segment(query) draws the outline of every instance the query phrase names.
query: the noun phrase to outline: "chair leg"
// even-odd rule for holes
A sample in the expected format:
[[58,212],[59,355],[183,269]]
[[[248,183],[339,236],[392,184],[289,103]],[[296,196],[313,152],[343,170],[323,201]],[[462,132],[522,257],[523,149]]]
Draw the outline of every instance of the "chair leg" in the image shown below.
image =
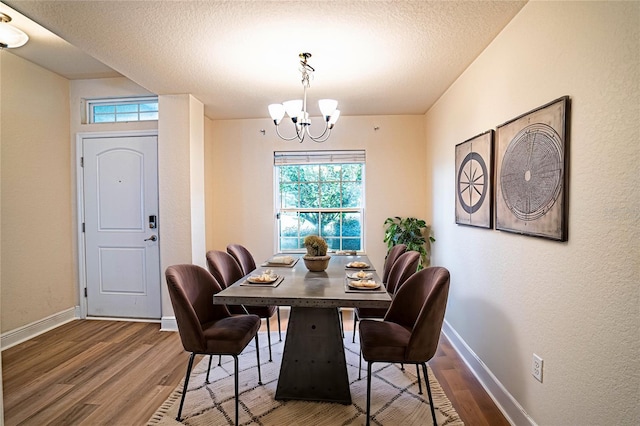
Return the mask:
[[367,379],[367,389],[366,410],[366,426],[370,426],[370,417],[371,383],[371,379],[372,373],[371,375],[372,367],[372,362],[368,362],[367,373],[368,374]]
[[340,323],[341,327],[341,337],[344,338],[344,329],[343,316],[343,312],[341,308],[338,308],[339,314]]
[[356,308],[354,308],[353,313],[353,330],[352,343],[355,343],[355,337],[357,326],[358,318]]
[[418,383],[419,389],[419,394],[421,395],[423,394],[422,389],[420,375],[420,369],[418,364],[416,364],[416,371]]
[[218,367],[219,366],[221,366],[221,355],[219,355]]
[[359,365],[359,371],[358,380],[361,380],[362,361],[362,350],[360,350]]
[[404,366],[403,362],[402,364],[401,362],[401,371],[405,371]]
[[281,323],[280,310],[278,305],[276,312],[277,314],[278,329],[279,337],[279,341],[282,341],[281,328]]
[[234,355],[234,373],[235,395],[235,425],[238,425],[239,421],[239,380],[238,375],[239,371],[238,364],[239,364],[237,355]]
[[186,374],[183,389],[181,400],[179,408],[176,419],[177,421],[181,421],[181,418],[180,418],[185,398],[187,390],[189,380],[193,364],[195,357],[196,353],[191,353],[189,360]]
[[269,362],[272,362],[272,351],[271,346],[270,327],[270,319],[268,318],[266,319],[267,333],[268,344],[269,354]]
[[208,384],[210,383],[209,378],[209,376],[211,368],[212,363],[213,355],[210,355],[208,366],[207,374],[206,376],[205,383]]
[[422,363],[422,366],[428,394],[430,406],[431,408],[432,417],[434,426],[437,426],[435,411],[430,386],[426,364],[427,363]]
[[256,352],[257,359],[258,379],[258,384],[261,385],[262,385],[261,376],[261,369],[259,351],[259,346],[258,335],[257,332],[255,336]]

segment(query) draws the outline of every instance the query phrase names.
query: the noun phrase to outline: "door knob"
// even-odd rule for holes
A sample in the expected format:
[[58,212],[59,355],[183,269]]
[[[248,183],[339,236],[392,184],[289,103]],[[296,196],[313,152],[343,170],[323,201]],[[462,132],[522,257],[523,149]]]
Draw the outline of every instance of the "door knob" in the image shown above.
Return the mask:
[[157,236],[156,235],[152,235],[152,236],[144,240],[145,241],[155,241],[157,240]]

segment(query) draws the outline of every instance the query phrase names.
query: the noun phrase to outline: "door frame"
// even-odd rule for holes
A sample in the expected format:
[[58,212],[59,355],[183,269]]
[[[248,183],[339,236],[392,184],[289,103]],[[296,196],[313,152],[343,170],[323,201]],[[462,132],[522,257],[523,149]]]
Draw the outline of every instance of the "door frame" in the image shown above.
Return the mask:
[[[76,227],[77,249],[78,284],[79,316],[82,319],[86,319],[88,315],[88,306],[85,292],[87,288],[86,271],[85,241],[82,226],[85,220],[84,215],[84,192],[82,159],[83,153],[83,140],[93,138],[124,137],[136,137],[153,136],[158,137],[158,129],[150,129],[148,130],[116,131],[92,132],[80,132],[76,133],[75,165],[76,183]],[[140,319],[127,319],[132,321],[151,322],[159,322],[162,320]],[[110,319],[107,317],[100,317],[100,319]],[[158,175],[161,173],[158,167]],[[162,299],[161,302],[161,312],[162,310]],[[123,318],[117,318],[119,321]]]

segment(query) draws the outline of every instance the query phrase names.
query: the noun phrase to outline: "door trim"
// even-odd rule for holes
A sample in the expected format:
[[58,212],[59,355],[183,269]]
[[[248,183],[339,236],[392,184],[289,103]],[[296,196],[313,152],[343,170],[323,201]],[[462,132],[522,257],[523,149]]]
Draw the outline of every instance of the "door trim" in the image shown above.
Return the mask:
[[[81,319],[86,319],[88,311],[87,300],[84,295],[87,287],[86,276],[86,269],[85,244],[82,226],[84,222],[84,197],[83,172],[81,164],[83,151],[82,146],[84,139],[118,137],[127,137],[158,136],[157,128],[148,130],[128,131],[98,132],[82,132],[76,133],[75,162],[76,188],[76,228],[75,228],[77,244],[78,292],[79,307],[80,309],[79,315]],[[161,173],[158,168],[158,175]]]

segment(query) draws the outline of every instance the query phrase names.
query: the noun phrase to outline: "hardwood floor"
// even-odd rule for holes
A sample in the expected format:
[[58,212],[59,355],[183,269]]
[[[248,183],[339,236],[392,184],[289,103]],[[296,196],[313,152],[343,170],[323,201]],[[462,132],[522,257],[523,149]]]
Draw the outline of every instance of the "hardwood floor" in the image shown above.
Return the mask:
[[[159,324],[148,323],[78,320],[64,325],[42,335],[2,352],[5,425],[143,425],[183,378],[189,354],[184,352],[177,333],[159,331]],[[437,355],[428,363],[466,425],[509,425],[504,417],[452,348],[446,338],[442,336]],[[349,337],[352,323],[349,311],[345,311],[344,324]],[[274,317],[271,322],[272,331],[277,330],[277,324]],[[287,310],[283,310],[284,329]],[[264,322],[261,331],[267,331]]]

